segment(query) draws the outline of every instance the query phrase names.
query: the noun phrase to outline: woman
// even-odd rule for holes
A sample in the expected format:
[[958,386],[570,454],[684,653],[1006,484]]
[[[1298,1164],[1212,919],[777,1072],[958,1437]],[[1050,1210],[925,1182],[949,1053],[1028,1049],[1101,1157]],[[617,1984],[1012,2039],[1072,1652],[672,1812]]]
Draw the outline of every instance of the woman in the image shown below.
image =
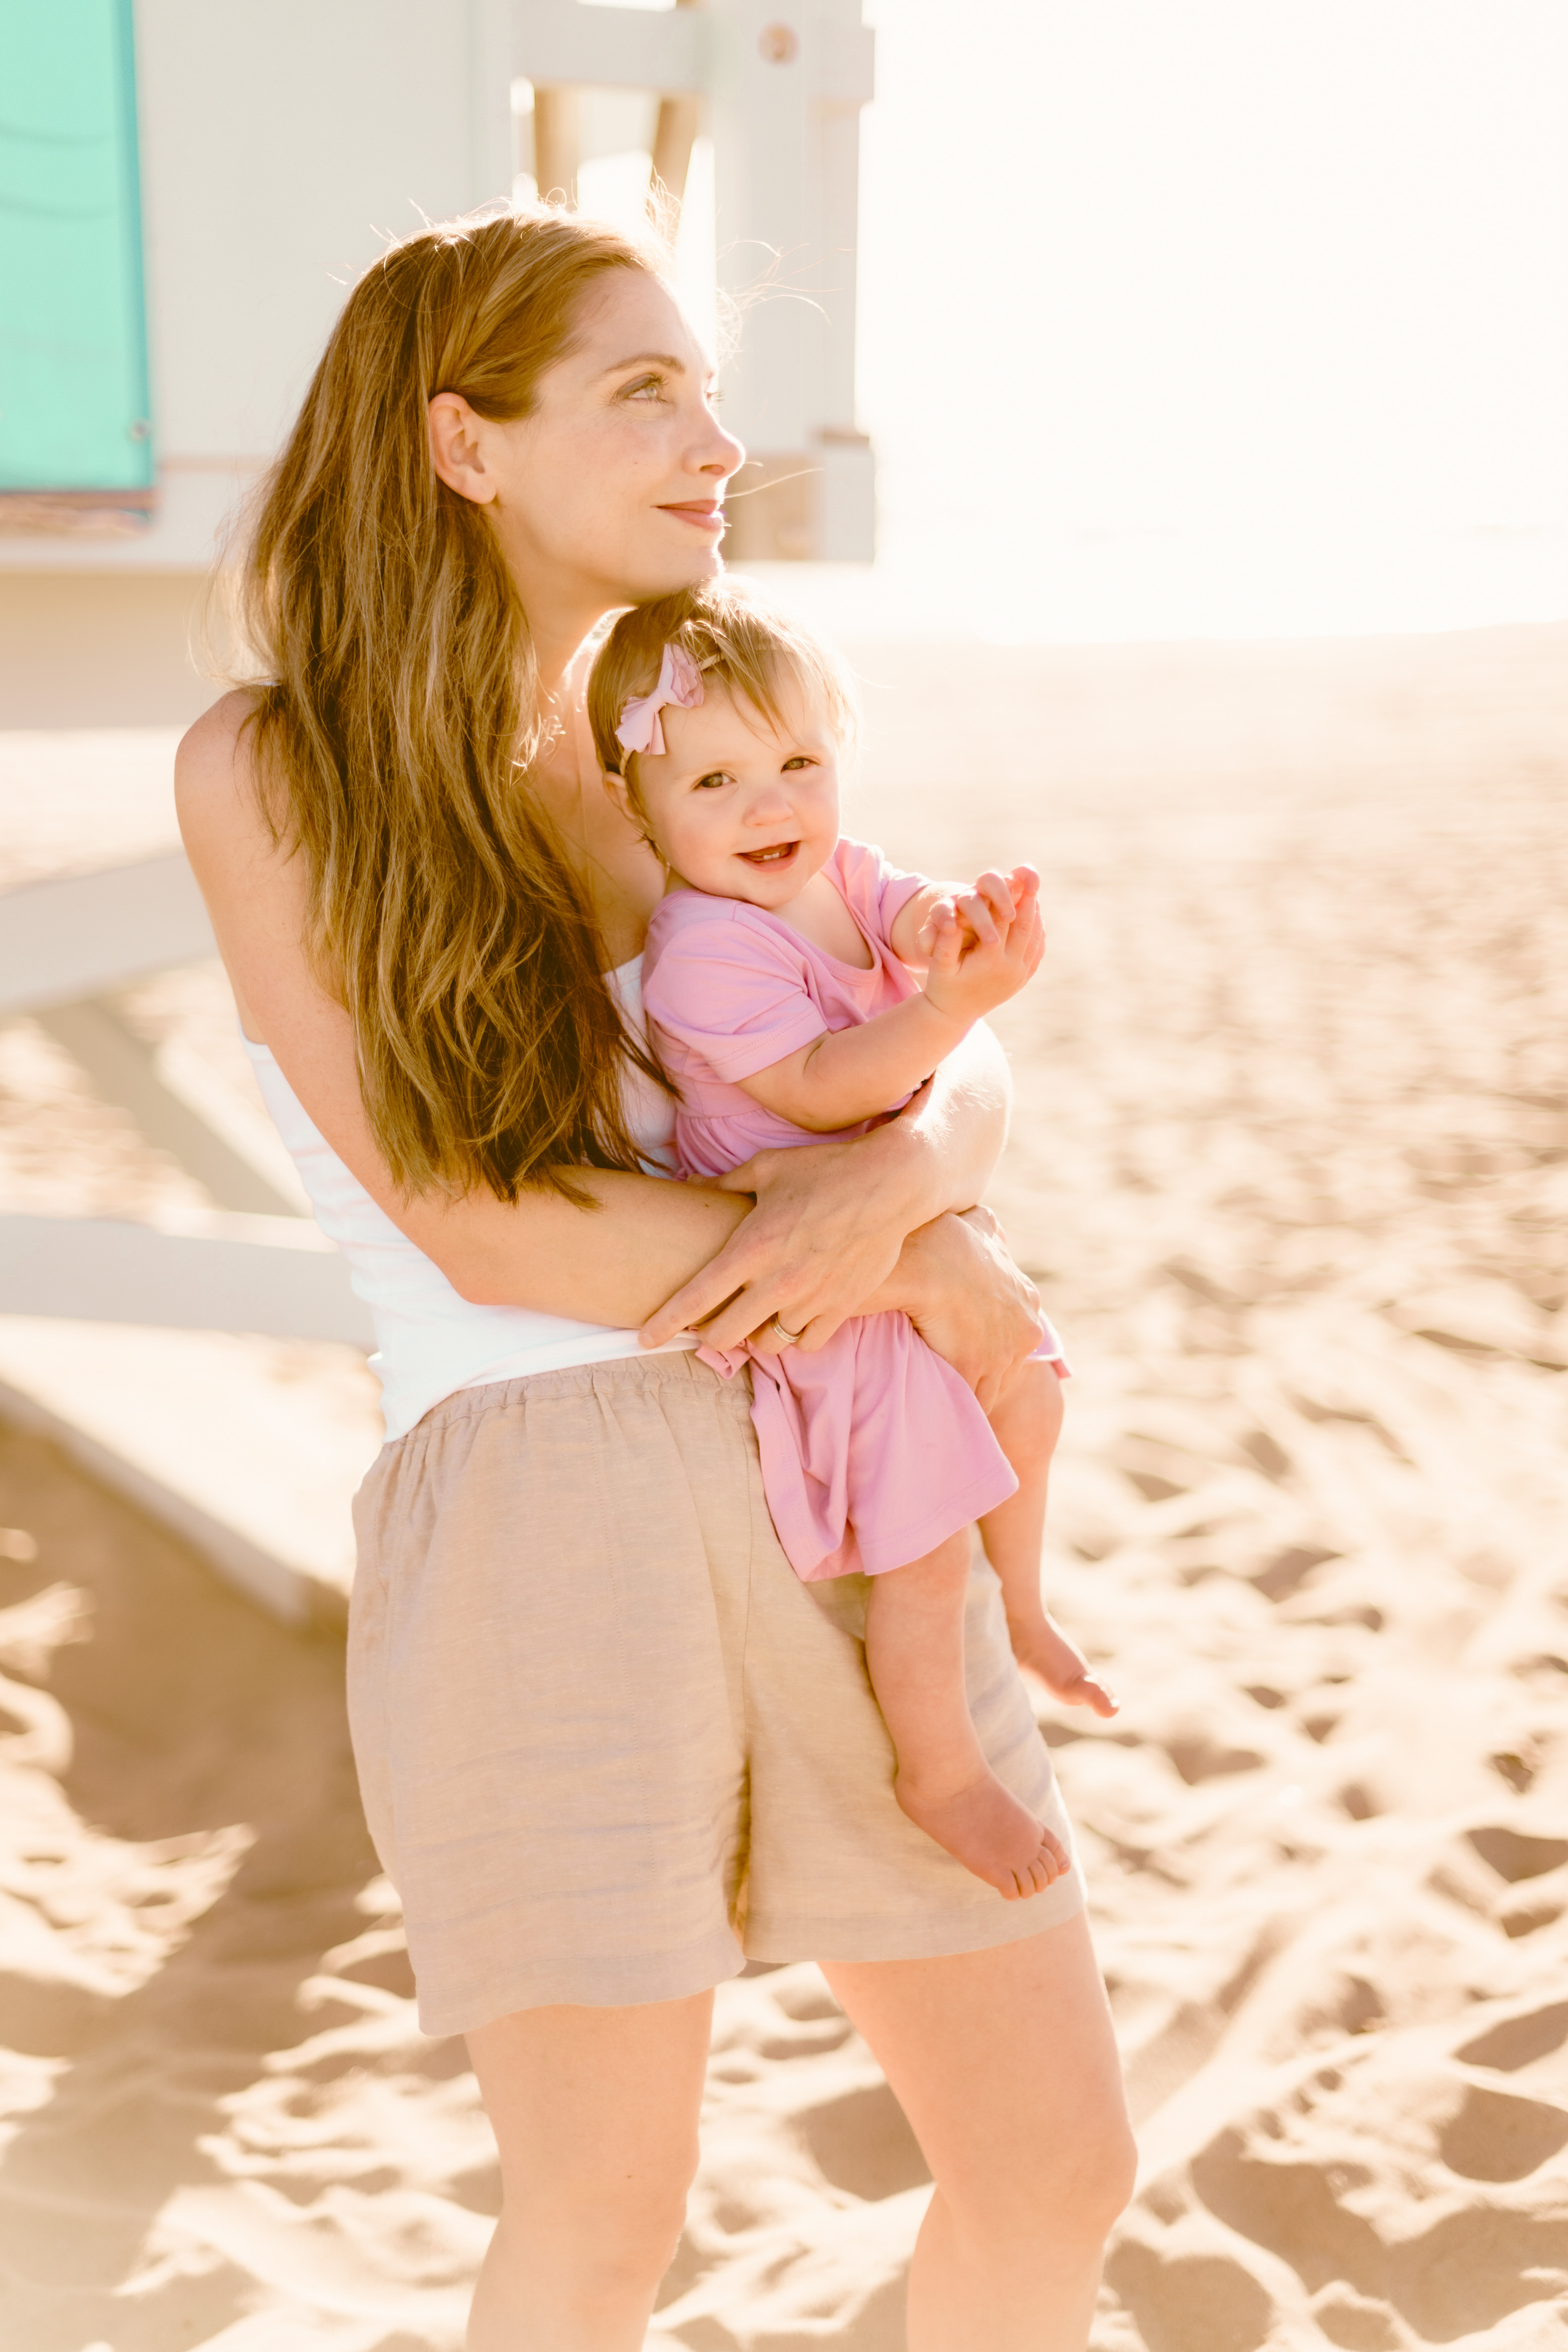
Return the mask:
[[[181,819],[268,1098],[377,1319],[390,1440],[362,1491],[350,1646],[350,1715],[371,1829],[402,1896],[426,2028],[464,2032],[500,2147],[505,2205],[474,2299],[473,2352],[634,2352],[679,2232],[693,2165],[713,1986],[752,1958],[816,1958],[902,2101],[938,2183],[910,2273],[912,2352],[1068,2352],[1085,2344],[1104,2234],[1128,2193],[1131,2158],[1113,2044],[1076,1874],[1008,1905],[900,1816],[851,1606],[795,1579],[765,1517],[745,1401],[673,1341],[695,1320],[720,1348],[759,1331],[820,1343],[849,1314],[897,1305],[985,1397],[1037,1340],[1036,1302],[974,1202],[1002,1143],[1005,1085],[993,1047],[966,1051],[894,1122],[856,1143],[766,1155],[711,1186],[649,1174],[671,1113],[637,1040],[636,962],[663,875],[601,787],[580,704],[585,640],[605,614],[718,571],[723,489],[743,455],[712,414],[710,369],[652,257],[595,224],[542,212],[437,226],[390,250],[353,291],[259,507],[241,616],[267,684],[222,700],[184,739],[176,774]],[[993,1766],[1067,1835],[984,1570],[969,1614],[970,1699]]]

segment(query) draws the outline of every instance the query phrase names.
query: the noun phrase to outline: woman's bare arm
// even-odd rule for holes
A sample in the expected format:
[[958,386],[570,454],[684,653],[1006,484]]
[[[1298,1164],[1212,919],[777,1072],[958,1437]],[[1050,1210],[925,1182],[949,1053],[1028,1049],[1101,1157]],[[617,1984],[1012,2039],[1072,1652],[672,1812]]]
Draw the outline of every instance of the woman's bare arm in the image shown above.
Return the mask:
[[[1006,1118],[1006,1069],[994,1043],[975,1033],[900,1119],[858,1143],[776,1153],[712,1187],[606,1171],[579,1171],[597,1211],[584,1211],[550,1192],[531,1192],[510,1206],[482,1192],[453,1201],[434,1193],[407,1198],[390,1181],[361,1102],[350,1015],[312,977],[301,944],[303,875],[273,844],[258,810],[242,728],[247,700],[232,694],[188,731],[176,760],[176,796],[187,852],[205,897],[247,1034],[268,1045],[321,1134],[395,1223],[441,1267],[461,1295],[478,1303],[517,1305],[621,1327],[643,1324],[706,1272],[713,1305],[747,1289],[731,1320],[762,1322],[783,1307],[835,1327],[893,1278],[909,1235],[945,1211],[977,1200],[1001,1147]],[[727,1260],[727,1245],[745,1234],[745,1267]],[[910,1265],[931,1260],[930,1245],[907,1252]]]
[[721,1253],[665,1302],[641,1328],[645,1343],[658,1345],[681,1328],[700,1324],[716,1346],[730,1347],[755,1332],[764,1350],[783,1344],[768,1327],[775,1317],[812,1349],[820,1347],[847,1317],[878,1307],[907,1305],[896,1293],[902,1243],[945,1213],[965,1211],[978,1202],[1005,1140],[1011,1088],[1007,1064],[992,1034],[979,1024],[899,1117],[858,1140],[763,1151],[716,1181],[725,1191],[742,1190],[755,1199],[755,1208]]
[[455,1201],[437,1193],[405,1197],[389,1178],[363,1108],[350,1014],[314,980],[300,943],[305,884],[298,865],[274,847],[256,804],[245,744],[239,735],[246,698],[234,694],[206,715],[183,740],[176,763],[176,799],[187,853],[204,893],[247,1034],[268,1045],[308,1113],[335,1151],[402,1231],[438,1265],[462,1296],[477,1303],[518,1305],[615,1326],[635,1326],[711,1258],[747,1217],[750,1202],[710,1187],[610,1171],[579,1171],[598,1212],[585,1212],[553,1192],[532,1190],[510,1206],[482,1191]]
[[959,1214],[945,1214],[910,1236],[884,1293],[867,1301],[863,1312],[895,1307],[906,1312],[929,1345],[967,1380],[987,1412],[996,1400],[1007,1373],[1039,1344],[1039,1294],[1012,1261],[1002,1227],[990,1210],[981,1206]]

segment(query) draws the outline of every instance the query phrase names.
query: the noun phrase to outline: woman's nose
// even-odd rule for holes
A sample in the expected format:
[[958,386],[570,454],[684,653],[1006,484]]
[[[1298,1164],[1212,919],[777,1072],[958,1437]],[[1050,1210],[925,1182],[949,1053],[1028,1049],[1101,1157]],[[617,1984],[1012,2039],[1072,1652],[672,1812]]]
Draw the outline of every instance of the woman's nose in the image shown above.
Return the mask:
[[708,422],[710,428],[699,460],[699,470],[729,478],[739,471],[745,459],[744,446],[734,436],[724,431],[716,418],[710,414]]

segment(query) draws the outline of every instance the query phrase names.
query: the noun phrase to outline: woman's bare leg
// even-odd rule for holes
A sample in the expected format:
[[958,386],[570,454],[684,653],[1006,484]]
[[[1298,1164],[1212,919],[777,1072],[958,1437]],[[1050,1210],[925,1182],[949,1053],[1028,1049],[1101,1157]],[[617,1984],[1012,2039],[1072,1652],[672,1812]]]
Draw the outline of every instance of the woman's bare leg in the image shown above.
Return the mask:
[[679,2000],[608,2009],[559,2006],[518,2012],[468,2034],[468,2044],[500,2154],[503,2210],[479,2276],[469,2321],[468,2352],[641,2352],[657,2289],[676,2249],[697,2159],[697,2128],[710,2031],[711,1992]]
[[877,2056],[921,2143],[937,2184],[910,2267],[908,2352],[1083,2352],[1095,2304],[1104,2238],[1132,2191],[1135,2157],[1109,2011],[1083,1915],[1040,1935],[995,1950],[931,1960],[822,1965],[833,1991]]
[[964,1530],[921,1559],[872,1578],[867,1609],[866,1656],[872,1685],[897,1753],[896,1800],[907,1815],[954,1857],[1011,1901],[1042,1893],[1069,1864],[1065,1850],[997,1778],[984,1754],[970,1716],[965,1683],[963,1624],[970,1561],[970,1537]]

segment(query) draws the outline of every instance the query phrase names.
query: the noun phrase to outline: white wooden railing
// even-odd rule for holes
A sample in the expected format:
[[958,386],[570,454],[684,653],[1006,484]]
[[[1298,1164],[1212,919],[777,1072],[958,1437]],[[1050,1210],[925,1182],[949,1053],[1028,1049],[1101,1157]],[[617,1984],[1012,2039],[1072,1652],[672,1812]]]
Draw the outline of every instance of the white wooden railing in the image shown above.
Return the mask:
[[374,1344],[368,1314],[349,1287],[346,1265],[228,1110],[223,1094],[193,1055],[151,1046],[124,1022],[113,1001],[116,992],[170,967],[214,957],[217,950],[201,898],[181,853],[0,894],[0,1020],[30,1014],[84,1067],[100,1097],[125,1108],[145,1138],[168,1150],[215,1202],[211,1212],[153,1223],[31,1214],[0,1214],[0,1312]]

